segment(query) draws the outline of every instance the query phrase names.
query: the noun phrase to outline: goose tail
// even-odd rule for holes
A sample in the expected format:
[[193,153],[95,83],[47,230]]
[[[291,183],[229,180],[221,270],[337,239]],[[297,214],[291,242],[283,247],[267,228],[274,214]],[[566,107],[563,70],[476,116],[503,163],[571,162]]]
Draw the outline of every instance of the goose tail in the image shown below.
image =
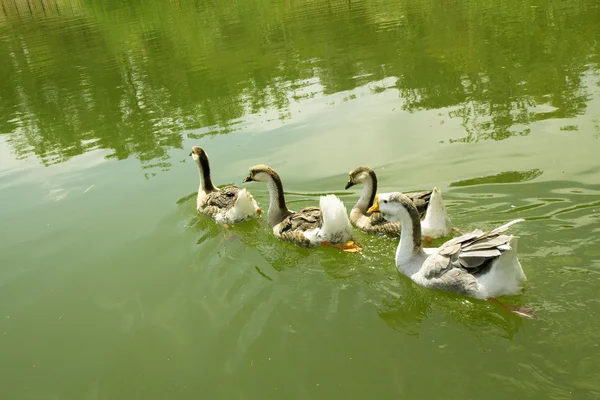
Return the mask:
[[334,244],[346,242],[352,237],[352,229],[345,205],[343,203],[336,195],[327,195],[320,198],[320,206],[322,213],[323,222],[319,233],[320,239]]

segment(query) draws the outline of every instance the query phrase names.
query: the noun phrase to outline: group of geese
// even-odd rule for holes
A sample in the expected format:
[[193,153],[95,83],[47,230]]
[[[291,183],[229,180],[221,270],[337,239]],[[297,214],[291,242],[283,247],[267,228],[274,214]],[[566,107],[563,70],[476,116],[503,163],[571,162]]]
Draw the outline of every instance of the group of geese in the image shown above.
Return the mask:
[[[346,189],[356,185],[363,185],[362,193],[349,215],[342,201],[333,194],[321,196],[319,206],[306,207],[298,211],[292,211],[287,208],[281,179],[275,170],[266,165],[254,165],[243,182],[260,182],[267,185],[270,201],[267,218],[276,237],[303,247],[330,246],[346,252],[357,252],[362,249],[352,241],[352,225],[367,233],[400,237],[395,257],[396,266],[401,273],[409,277],[416,283],[424,287],[457,293],[471,297],[497,302],[509,310],[523,316],[534,317],[534,311],[529,307],[509,306],[499,302],[496,297],[520,293],[526,278],[516,254],[517,237],[505,233],[509,227],[524,220],[516,219],[487,232],[477,229],[453,238],[437,248],[423,247],[421,242],[450,236],[454,229],[444,206],[441,193],[437,188],[429,191],[406,193],[394,192],[377,194],[377,178],[373,170],[365,165],[350,171]],[[262,210],[247,189],[230,185],[218,189],[212,182],[208,157],[204,148],[194,146],[190,154],[199,169],[200,183],[197,198],[197,211],[213,219],[219,224],[233,224],[260,217]]]

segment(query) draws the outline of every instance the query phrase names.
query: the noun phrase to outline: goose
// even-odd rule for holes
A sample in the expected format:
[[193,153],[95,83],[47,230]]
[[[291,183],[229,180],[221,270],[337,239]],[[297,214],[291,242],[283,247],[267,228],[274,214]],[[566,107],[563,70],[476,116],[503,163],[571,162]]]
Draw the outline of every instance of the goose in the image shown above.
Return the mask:
[[227,225],[241,222],[256,218],[261,214],[261,210],[251,194],[244,188],[241,189],[231,185],[219,188],[213,185],[211,178],[209,161],[206,151],[202,148],[198,146],[193,146],[190,155],[198,166],[200,182],[197,198],[197,211],[214,219],[217,223]]
[[399,271],[423,287],[458,293],[470,297],[498,302],[511,311],[526,317],[536,317],[532,308],[525,306],[519,307],[503,305],[496,297],[518,294],[527,280],[517,256],[517,237],[504,234],[511,226],[525,220],[516,219],[487,232],[478,229],[447,241],[438,248],[422,248],[421,243],[421,225],[417,208],[409,197],[398,192],[377,194],[373,205],[367,211],[372,212],[380,211],[389,221],[400,221],[402,228],[399,243],[396,253],[395,262]]
[[[380,213],[367,211],[373,204],[377,191],[377,178],[375,172],[367,166],[361,166],[349,172],[349,179],[345,187],[346,190],[356,185],[363,185],[362,192],[358,201],[351,211],[350,216],[351,223],[360,230],[370,234],[383,234],[396,237],[400,236],[401,226],[399,222],[388,221]],[[451,222],[444,205],[441,192],[437,187],[432,190],[409,193],[404,194],[416,205],[421,223],[422,234],[425,241],[430,242],[434,239],[449,236],[453,230]]]
[[320,196],[319,207],[307,207],[295,212],[287,208],[281,179],[277,172],[267,165],[254,165],[243,182],[261,182],[266,184],[269,192],[270,202],[267,217],[269,224],[278,238],[288,241],[302,247],[327,246],[335,247],[346,252],[356,252],[362,249],[350,240],[352,235],[352,227],[348,217],[346,208],[341,200],[335,195]]

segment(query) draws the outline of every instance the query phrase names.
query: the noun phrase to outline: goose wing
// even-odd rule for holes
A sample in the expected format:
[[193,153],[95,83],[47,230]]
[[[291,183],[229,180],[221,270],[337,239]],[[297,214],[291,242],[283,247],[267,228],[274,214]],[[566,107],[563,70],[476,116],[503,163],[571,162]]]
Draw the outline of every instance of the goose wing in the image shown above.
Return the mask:
[[286,217],[280,224],[280,232],[282,233],[294,231],[297,232],[302,232],[314,229],[320,227],[322,224],[322,215],[320,207],[307,207],[297,212],[295,212]]
[[411,199],[413,202],[417,208],[420,218],[423,218],[429,204],[432,193],[432,190],[425,191],[407,193],[404,194]]
[[217,208],[217,210],[225,210],[230,209],[234,205],[237,198],[238,193],[240,189],[234,186],[227,186],[215,191],[207,194],[204,200],[205,207]]
[[386,220],[380,212],[373,212],[368,216],[369,220],[368,225],[363,229],[368,233],[380,233],[392,236],[399,236],[401,231],[401,226],[400,222],[393,222]]
[[[498,257],[504,252],[511,249],[510,242],[513,236],[503,234],[510,226],[525,220],[517,219],[488,232],[484,232],[478,229],[444,243],[434,254],[427,259],[423,274],[426,279],[439,279],[449,272],[454,270],[466,273],[474,277],[485,271],[491,267],[492,261]],[[458,273],[454,272],[451,276]]]
[[312,242],[302,233],[308,231],[318,228],[322,225],[321,209],[317,207],[308,207],[296,212],[292,213],[286,217],[284,219],[276,228],[276,235],[285,240],[293,242],[302,247],[310,247]]

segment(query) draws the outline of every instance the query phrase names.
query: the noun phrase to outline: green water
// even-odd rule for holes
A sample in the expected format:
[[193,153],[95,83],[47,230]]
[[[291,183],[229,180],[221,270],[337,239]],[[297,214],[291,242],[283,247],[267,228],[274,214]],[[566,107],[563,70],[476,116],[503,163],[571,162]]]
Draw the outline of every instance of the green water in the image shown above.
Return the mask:
[[[525,399],[600,399],[600,158],[600,4],[595,0],[542,0],[190,1],[1,0],[0,17],[0,399]],[[308,250],[275,240],[264,219],[225,229],[195,214],[196,168],[188,155],[192,145],[204,146],[211,159],[215,184],[241,183],[251,165],[266,162],[281,174],[291,208],[316,204],[321,193],[337,193],[350,209],[360,189],[344,191],[348,171],[362,164],[376,169],[382,191],[441,188],[455,226],[486,229],[520,216],[528,220],[512,230],[520,236],[519,255],[529,280],[524,294],[503,300],[536,308],[538,320],[524,320],[493,304],[419,288],[397,272],[393,262],[396,240],[355,233],[365,251],[350,255],[328,248]],[[263,208],[269,207],[266,186],[245,184]]]

